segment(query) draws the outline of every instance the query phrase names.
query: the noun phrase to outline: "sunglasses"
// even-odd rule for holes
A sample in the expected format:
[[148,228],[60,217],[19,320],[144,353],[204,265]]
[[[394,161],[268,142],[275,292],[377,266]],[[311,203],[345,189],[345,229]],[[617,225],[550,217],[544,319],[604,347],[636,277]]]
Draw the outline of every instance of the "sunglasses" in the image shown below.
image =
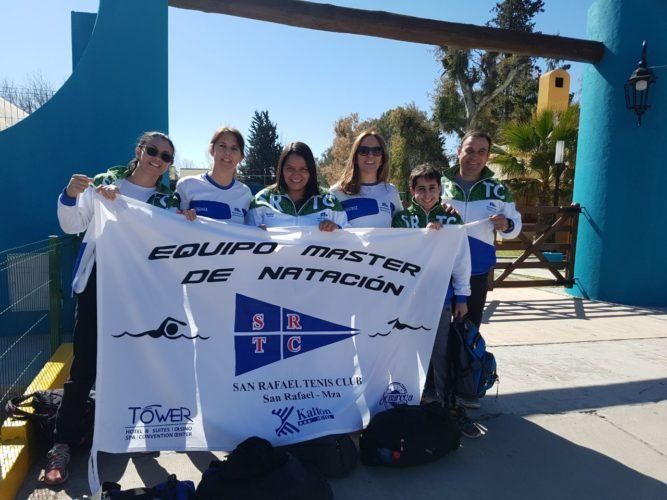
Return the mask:
[[382,156],[383,152],[383,151],[382,147],[377,147],[359,146],[356,153],[362,156],[366,156],[370,154],[377,157]]
[[171,154],[165,151],[160,152],[157,147],[153,146],[148,146],[144,145],[140,147],[145,151],[145,153],[152,157],[156,157],[158,156],[166,163],[172,163],[174,158]]

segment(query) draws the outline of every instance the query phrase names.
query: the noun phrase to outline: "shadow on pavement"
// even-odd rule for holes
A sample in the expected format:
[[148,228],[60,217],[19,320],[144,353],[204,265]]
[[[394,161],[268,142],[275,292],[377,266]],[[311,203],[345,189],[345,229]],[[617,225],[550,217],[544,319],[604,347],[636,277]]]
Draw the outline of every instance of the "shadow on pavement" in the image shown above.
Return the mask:
[[667,485],[632,469],[604,455],[573,443],[519,416],[505,415],[493,420],[493,427],[486,436],[477,440],[464,440],[461,448],[456,452],[431,465],[408,469],[396,470],[360,467],[348,478],[331,482],[337,498],[354,499],[358,498],[387,500],[411,498],[418,499],[569,499],[664,499],[667,495]]
[[492,394],[486,394],[484,410],[502,414],[510,413],[523,415],[532,414],[551,414],[602,408],[606,407],[655,403],[667,400],[667,378],[603,385],[542,390],[507,394],[502,394],[497,398]]
[[601,318],[611,318],[635,316],[653,316],[667,320],[667,314],[663,311],[599,302],[589,301],[573,297],[558,297],[551,299],[521,300],[491,300],[487,302],[483,317],[482,323],[488,324],[492,317],[494,323],[514,321],[536,321],[574,319],[585,320]]

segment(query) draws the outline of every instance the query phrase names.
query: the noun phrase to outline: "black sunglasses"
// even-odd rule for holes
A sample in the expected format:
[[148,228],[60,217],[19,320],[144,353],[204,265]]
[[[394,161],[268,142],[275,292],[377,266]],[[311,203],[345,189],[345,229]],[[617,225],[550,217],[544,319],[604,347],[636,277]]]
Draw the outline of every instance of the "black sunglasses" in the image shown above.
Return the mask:
[[148,146],[144,145],[140,147],[145,151],[145,153],[152,157],[156,157],[159,156],[166,163],[172,163],[174,158],[171,154],[165,151],[159,152],[158,148],[154,146]]
[[366,156],[370,154],[377,157],[382,156],[383,152],[383,151],[382,147],[377,147],[359,146],[356,153],[362,156]]

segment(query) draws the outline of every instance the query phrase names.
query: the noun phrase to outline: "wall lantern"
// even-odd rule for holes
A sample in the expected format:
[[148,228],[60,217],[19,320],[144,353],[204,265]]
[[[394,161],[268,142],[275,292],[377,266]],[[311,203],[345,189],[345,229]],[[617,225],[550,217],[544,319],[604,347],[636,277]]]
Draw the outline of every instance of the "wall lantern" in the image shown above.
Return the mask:
[[554,206],[559,206],[560,184],[560,178],[563,170],[564,164],[565,143],[564,139],[556,141],[555,156],[555,166],[556,170],[555,175],[555,185],[554,189],[553,202]]
[[637,114],[638,126],[641,126],[641,120],[642,116],[649,107],[649,88],[656,80],[656,78],[651,70],[647,66],[646,57],[647,43],[645,40],[642,45],[642,55],[637,68],[631,75],[624,86],[625,94],[626,107]]

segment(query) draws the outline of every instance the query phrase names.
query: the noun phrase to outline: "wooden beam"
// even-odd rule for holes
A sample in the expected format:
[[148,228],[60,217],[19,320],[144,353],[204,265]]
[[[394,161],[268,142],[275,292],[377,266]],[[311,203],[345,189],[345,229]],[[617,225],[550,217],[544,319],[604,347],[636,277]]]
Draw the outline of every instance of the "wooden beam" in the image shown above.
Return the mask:
[[223,14],[318,30],[370,36],[431,45],[442,45],[467,49],[477,49],[528,56],[552,58],[593,63],[599,62],[603,57],[605,48],[601,42],[494,28],[420,18],[379,11],[372,11],[297,0],[169,0],[169,5],[173,7]]

